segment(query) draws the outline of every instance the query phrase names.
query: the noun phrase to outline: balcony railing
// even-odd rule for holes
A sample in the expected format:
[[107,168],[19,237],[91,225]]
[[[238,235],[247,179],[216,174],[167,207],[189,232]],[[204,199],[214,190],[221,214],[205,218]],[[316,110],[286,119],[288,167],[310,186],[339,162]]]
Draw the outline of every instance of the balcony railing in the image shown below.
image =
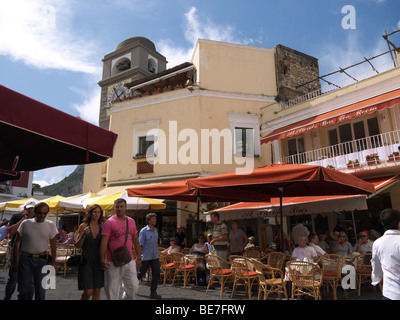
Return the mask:
[[[380,134],[335,145],[327,147],[313,150],[281,158],[281,162],[296,164],[307,164],[325,166],[323,167],[331,166],[337,169],[354,169],[359,166],[368,165],[385,165],[388,161],[400,164],[400,160],[398,158],[394,158],[394,160],[389,160],[389,156],[395,152],[399,151],[398,147],[400,146],[400,130]],[[379,158],[376,158],[372,161],[367,161],[366,157],[372,154],[377,154]],[[352,165],[348,166],[349,161],[355,162],[358,160],[359,165]]]

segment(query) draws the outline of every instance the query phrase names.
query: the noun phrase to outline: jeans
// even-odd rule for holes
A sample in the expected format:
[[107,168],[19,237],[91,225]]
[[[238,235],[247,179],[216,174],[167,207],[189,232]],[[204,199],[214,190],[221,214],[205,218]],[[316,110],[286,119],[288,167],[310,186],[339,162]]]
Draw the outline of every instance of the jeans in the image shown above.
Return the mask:
[[137,273],[137,276],[139,280],[143,277],[144,277],[149,267],[151,267],[152,272],[152,276],[151,289],[152,292],[157,290],[157,286],[160,276],[160,264],[159,259],[155,259],[151,260],[146,260],[142,261],[142,262]]
[[135,300],[138,290],[139,286],[139,282],[137,277],[136,264],[134,260],[129,262],[129,263],[119,267],[116,267],[111,261],[109,269],[106,270],[104,274],[104,289],[108,300],[120,300],[120,290],[122,286],[124,291],[121,298],[128,300]]
[[42,272],[44,267],[48,264],[46,260],[38,258],[29,257],[21,255],[19,260],[18,269],[18,300],[32,300],[33,296],[32,287],[33,282],[35,296],[35,300],[45,300],[45,293],[46,291],[42,284],[43,279],[47,274],[47,272]]

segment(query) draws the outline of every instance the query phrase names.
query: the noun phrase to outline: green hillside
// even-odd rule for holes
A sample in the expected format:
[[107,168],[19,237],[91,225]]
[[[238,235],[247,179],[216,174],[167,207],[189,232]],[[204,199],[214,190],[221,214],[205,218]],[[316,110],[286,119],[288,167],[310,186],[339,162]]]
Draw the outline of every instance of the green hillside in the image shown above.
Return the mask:
[[82,193],[83,179],[84,165],[79,165],[71,174],[59,182],[42,188],[39,190],[45,193],[43,195],[54,196],[58,195],[66,197],[76,195]]

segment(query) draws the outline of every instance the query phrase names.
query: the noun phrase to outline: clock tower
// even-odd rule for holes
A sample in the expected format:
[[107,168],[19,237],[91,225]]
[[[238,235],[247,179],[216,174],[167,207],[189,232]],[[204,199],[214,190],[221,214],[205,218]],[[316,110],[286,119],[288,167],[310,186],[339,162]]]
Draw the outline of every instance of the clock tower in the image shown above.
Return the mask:
[[129,91],[125,86],[125,84],[166,70],[167,61],[166,58],[156,51],[154,43],[148,39],[143,37],[133,37],[123,41],[117,46],[116,50],[106,55],[103,60],[103,71],[102,80],[98,83],[101,88],[100,115],[99,116],[99,126],[105,129],[109,130],[109,118],[107,114],[107,110],[118,98],[118,101],[129,95]]

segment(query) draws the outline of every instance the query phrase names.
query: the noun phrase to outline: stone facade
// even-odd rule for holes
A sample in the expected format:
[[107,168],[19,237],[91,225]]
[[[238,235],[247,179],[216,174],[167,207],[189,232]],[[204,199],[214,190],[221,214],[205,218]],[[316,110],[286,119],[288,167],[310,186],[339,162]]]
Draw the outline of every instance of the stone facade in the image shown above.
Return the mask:
[[302,86],[301,85],[319,77],[319,70],[318,59],[279,44],[275,49],[277,86],[278,92],[277,100],[280,101],[285,102],[321,88],[319,81],[314,81]]

